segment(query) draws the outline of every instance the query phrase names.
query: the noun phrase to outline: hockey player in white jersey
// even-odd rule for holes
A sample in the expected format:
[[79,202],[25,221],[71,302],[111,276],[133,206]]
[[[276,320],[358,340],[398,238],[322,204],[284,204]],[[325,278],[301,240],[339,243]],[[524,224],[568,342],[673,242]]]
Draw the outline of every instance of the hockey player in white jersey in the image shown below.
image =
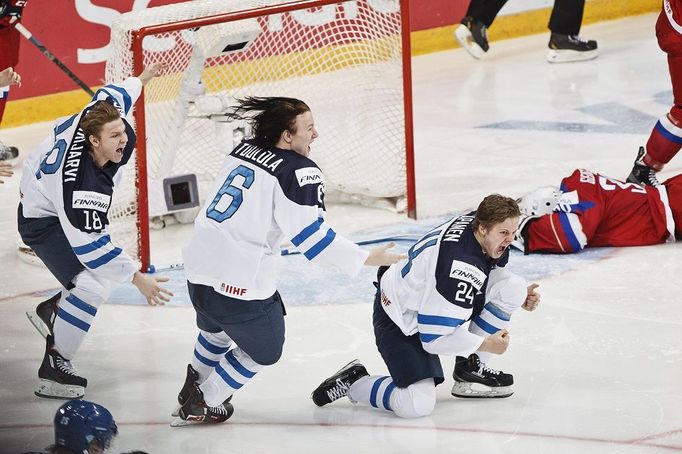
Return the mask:
[[96,92],[91,102],[80,113],[56,121],[52,136],[42,143],[41,149],[26,159],[20,187],[21,199],[18,210],[18,229],[25,244],[31,247],[63,287],[60,294],[39,305],[40,318],[33,317],[32,322],[39,327],[41,318],[45,320],[46,350],[38,373],[40,382],[35,394],[41,397],[76,398],[84,395],[87,380],[76,373],[71,362],[93,322],[99,306],[107,300],[111,285],[132,282],[145,297],[150,305],[163,304],[171,293],[159,286],[167,278],[151,277],[139,272],[139,264],[113,243],[106,230],[115,178],[121,167],[127,163],[134,149],[135,134],[127,118],[145,83],[162,72],[163,65],[156,64],[147,68],[137,77],[131,77],[119,84],[106,85]]
[[224,422],[234,411],[228,399],[263,368],[279,361],[284,341],[284,306],[276,287],[281,242],[290,241],[309,260],[334,267],[350,275],[356,275],[363,265],[376,266],[394,263],[404,256],[387,252],[392,243],[367,252],[336,233],[324,218],[323,176],[319,168],[308,156],[317,134],[310,108],[298,99],[278,97],[260,98],[243,98],[229,115],[233,118],[250,121],[253,138],[242,142],[233,149],[216,178],[215,189],[195,221],[193,236],[183,252],[190,297],[197,313],[198,336],[191,364],[187,366],[186,381],[178,397],[180,418],[171,425],[186,424],[182,421],[211,423]]
[[320,407],[347,395],[351,401],[394,412],[399,417],[413,418],[430,415],[436,403],[436,386],[445,380],[438,355],[456,356],[452,394],[459,397],[506,397],[512,394],[513,376],[490,368],[485,363],[490,355],[505,353],[511,337],[506,329],[512,313],[520,306],[533,311],[540,302],[535,283],[528,287],[522,278],[504,269],[509,257],[509,247],[517,230],[520,214],[518,206],[513,199],[498,195],[485,197],[475,213],[456,217],[426,234],[409,249],[407,258],[387,268],[380,267],[374,305],[373,323],[377,347],[388,368],[390,376],[369,375],[363,364],[353,361],[321,384],[312,394],[313,402]]

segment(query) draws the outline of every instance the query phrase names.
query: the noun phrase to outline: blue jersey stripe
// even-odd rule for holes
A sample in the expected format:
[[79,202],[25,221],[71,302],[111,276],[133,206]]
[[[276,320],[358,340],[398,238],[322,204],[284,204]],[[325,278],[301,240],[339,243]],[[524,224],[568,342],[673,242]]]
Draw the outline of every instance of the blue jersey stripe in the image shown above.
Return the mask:
[[682,137],[680,137],[675,135],[665,128],[659,120],[655,125],[655,129],[669,141],[670,141],[677,144],[682,144]]
[[95,316],[97,312],[97,308],[85,302],[77,297],[72,293],[65,299],[74,306],[92,316]]
[[371,390],[370,399],[370,403],[372,407],[378,408],[377,401],[377,397],[378,391],[382,383],[389,378],[388,376],[385,376],[378,378],[374,383]]
[[218,364],[215,368],[215,370],[228,385],[234,389],[240,389],[243,385],[235,380],[224,370],[220,364]]
[[70,314],[66,312],[63,308],[59,308],[57,316],[66,322],[82,330],[83,331],[88,332],[91,325]]
[[304,256],[309,260],[313,260],[320,253],[331,244],[337,234],[330,228],[324,238],[317,243],[304,253]]
[[500,329],[487,322],[479,316],[478,316],[473,320],[474,324],[475,324],[486,332],[490,334],[495,334]]
[[320,230],[323,219],[319,217],[315,222],[304,228],[300,233],[293,237],[291,241],[294,246],[298,246],[315,233]]
[[214,354],[219,354],[221,355],[225,353],[229,350],[229,347],[220,347],[210,343],[204,336],[200,333],[198,337],[198,342],[208,351]]
[[571,248],[571,252],[579,251],[583,248],[574,233],[569,219],[566,213],[560,212],[559,217],[562,228],[569,243],[569,247]]
[[251,378],[257,374],[250,371],[239,362],[236,358],[232,352],[230,352],[224,356],[229,364],[233,366],[234,369],[246,378]]
[[105,235],[93,242],[82,246],[78,246],[73,248],[74,252],[78,255],[83,255],[89,253],[98,249],[102,247],[111,242],[110,235]]
[[465,321],[463,319],[459,319],[450,317],[430,315],[418,314],[417,320],[419,324],[443,326],[454,327],[461,325]]
[[54,128],[54,132],[55,136],[59,135],[60,134],[71,126],[74,121],[76,117],[76,115],[72,115],[72,116],[59,125]]
[[99,267],[108,263],[122,253],[122,248],[117,247],[108,253],[103,255],[97,259],[84,263],[86,264],[84,265],[91,269],[95,269]]
[[114,85],[108,85],[102,88],[105,90],[111,89],[119,93],[123,99],[124,106],[123,107],[126,116],[128,114],[132,106],[132,100],[128,92],[121,87]]
[[214,367],[220,363],[218,361],[214,361],[207,358],[200,354],[196,348],[194,350],[194,356],[202,363],[208,366],[213,367]]
[[484,306],[484,310],[486,310],[490,313],[492,314],[499,319],[505,321],[510,321],[510,314],[506,313],[500,308],[492,303],[489,303]]

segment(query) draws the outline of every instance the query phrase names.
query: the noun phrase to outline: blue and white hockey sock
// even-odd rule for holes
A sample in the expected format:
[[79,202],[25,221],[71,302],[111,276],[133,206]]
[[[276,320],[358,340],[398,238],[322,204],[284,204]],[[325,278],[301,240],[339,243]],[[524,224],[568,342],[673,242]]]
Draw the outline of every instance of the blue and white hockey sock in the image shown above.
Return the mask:
[[217,365],[233,344],[232,340],[224,332],[212,333],[204,331],[200,331],[197,340],[193,354],[192,363],[193,368],[199,373],[199,383],[205,381]]
[[62,297],[58,304],[58,309],[57,316],[54,323],[54,342],[55,348],[65,359],[70,360],[74,357],[77,351],[82,343],[94,320],[97,310],[97,306],[88,303],[78,296],[79,292],[75,290],[71,292],[65,291],[62,292]]
[[414,418],[430,415],[435,407],[436,396],[433,378],[422,380],[405,388],[397,387],[390,376],[367,376],[361,378],[351,385],[348,396],[352,401],[362,403],[380,409],[391,411],[402,418]]
[[204,399],[207,405],[212,406],[218,406],[256,375],[264,366],[257,363],[246,353],[237,347],[226,353],[215,367],[213,371],[204,382],[200,384],[200,389],[204,395]]

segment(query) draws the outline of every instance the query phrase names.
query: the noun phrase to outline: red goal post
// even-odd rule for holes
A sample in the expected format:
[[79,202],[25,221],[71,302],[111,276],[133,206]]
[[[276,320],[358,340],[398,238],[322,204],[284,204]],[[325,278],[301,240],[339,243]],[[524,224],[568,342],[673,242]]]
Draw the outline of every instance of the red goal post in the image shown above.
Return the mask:
[[[409,15],[408,0],[365,0],[340,2],[336,0],[305,0],[287,3],[267,5],[236,11],[232,11],[170,22],[146,25],[130,30],[130,49],[132,53],[132,69],[131,74],[139,74],[150,61],[150,53],[145,47],[145,38],[156,36],[166,36],[173,33],[179,33],[192,34],[188,31],[207,30],[213,30],[211,26],[218,27],[239,21],[256,20],[262,25],[265,19],[288,13],[293,14],[305,10],[320,11],[326,7],[331,9],[331,5],[336,5],[336,14],[351,8],[355,11],[359,8],[366,8],[368,3],[380,4],[393,2],[399,6],[399,47],[402,84],[402,111],[400,117],[403,123],[399,126],[403,133],[401,150],[396,150],[401,167],[404,161],[404,172],[400,178],[404,180],[404,199],[406,203],[407,215],[412,218],[416,218],[416,204],[414,174],[412,99],[411,68]],[[149,99],[150,84],[148,85],[136,103],[134,113],[135,123],[138,139],[135,166],[135,173],[136,199],[133,211],[136,235],[124,234],[128,238],[137,237],[136,249],[124,244],[125,249],[135,249],[143,270],[149,269],[150,261],[150,234],[149,230],[150,208],[150,190],[149,185],[153,178],[150,174],[152,167],[150,167],[150,142],[157,133],[150,135],[149,124],[149,114],[154,115],[153,104]],[[333,33],[347,33],[343,31],[331,31],[323,27],[315,35],[323,36],[322,41],[325,45],[342,47],[346,45],[335,44]],[[171,68],[169,72],[184,73],[182,84],[186,82],[186,75],[191,72],[192,62],[178,68]],[[390,122],[379,115],[373,113],[376,117],[379,131],[383,128],[389,128],[395,125],[381,124]],[[195,109],[200,104],[199,99],[193,99],[190,103],[191,107],[184,107],[183,114],[191,118],[188,109]],[[343,169],[353,164],[345,161],[355,159],[356,156],[343,156],[339,165]],[[276,95],[298,97],[307,102],[305,94],[295,96],[288,92],[281,92]],[[260,86],[255,89],[255,95],[260,95],[259,88],[266,91],[262,95],[272,95],[264,87]],[[210,70],[207,58],[199,71],[205,72]],[[270,55],[263,54],[259,56],[265,65],[269,64],[267,60]],[[369,170],[381,170],[377,161],[377,168],[373,169],[365,163],[360,165]],[[172,122],[167,128],[166,133],[172,135],[174,130]],[[319,146],[316,142],[313,151],[312,159],[318,160],[315,154]],[[295,60],[304,53],[299,50],[294,50]],[[369,36],[368,40],[382,40],[381,32],[378,37]],[[324,128],[316,114],[317,129]],[[325,163],[317,162],[326,175]],[[327,90],[331,93],[336,92],[336,87],[332,86]],[[229,87],[230,92],[234,91],[242,95],[239,90]],[[188,7],[192,7],[191,3],[204,3],[200,0],[196,2],[188,2]],[[365,80],[368,76],[360,74],[360,80]],[[316,107],[311,105],[314,116],[317,112]],[[388,162],[395,161],[396,157],[388,157]],[[355,37],[350,39],[359,41],[363,38]],[[382,103],[375,101],[370,101],[372,105]],[[334,124],[328,125],[326,129],[334,128]],[[107,69],[107,80],[110,74],[108,64]],[[370,92],[383,91],[372,88]],[[338,116],[343,117],[345,112],[341,111]],[[351,30],[360,26],[350,25]],[[345,189],[341,180],[341,192]],[[376,71],[382,72],[384,68],[380,68]],[[200,85],[203,80],[203,76],[199,80]],[[363,179],[372,178],[365,175]],[[161,104],[167,101],[156,101]],[[360,123],[359,128],[366,126]],[[119,221],[115,218],[113,224]],[[364,36],[365,32],[358,34]],[[352,187],[348,192],[353,192]],[[211,31],[211,35],[217,34]],[[380,67],[383,63],[377,63]],[[381,141],[382,137],[376,139]],[[126,207],[124,211],[129,211]],[[149,8],[153,10],[158,8]],[[312,46],[321,46],[317,44]]]

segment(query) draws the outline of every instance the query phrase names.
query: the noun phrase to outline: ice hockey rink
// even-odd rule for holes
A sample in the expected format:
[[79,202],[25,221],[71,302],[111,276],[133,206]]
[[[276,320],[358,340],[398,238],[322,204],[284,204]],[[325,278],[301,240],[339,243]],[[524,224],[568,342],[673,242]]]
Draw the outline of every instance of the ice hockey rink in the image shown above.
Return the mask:
[[[511,324],[511,348],[489,365],[515,374],[515,394],[508,399],[456,399],[450,395],[451,378],[438,388],[437,406],[432,416],[411,421],[342,400],[317,409],[308,396],[318,383],[349,361],[358,357],[373,375],[387,373],[375,346],[371,327],[372,269],[355,279],[344,278],[294,256],[282,257],[281,292],[288,310],[285,352],[279,363],[262,371],[232,399],[236,411],[228,422],[217,426],[170,428],[171,412],[196,340],[194,313],[183,293],[181,270],[170,271],[177,299],[166,307],[146,307],[129,288],[117,289],[112,302],[103,306],[73,365],[89,382],[86,398],[110,408],[120,429],[113,453],[137,449],[152,453],[444,453],[682,453],[682,283],[682,248],[679,243],[648,247],[595,249],[568,257],[511,255],[510,268],[540,285],[543,301],[538,311],[516,313]],[[672,98],[664,53],[656,45],[653,14],[585,26],[580,35],[599,41],[600,55],[595,61],[558,65],[545,63],[547,34],[492,43],[490,54],[477,63],[459,49],[416,57],[413,61],[418,222],[381,210],[344,206],[330,208],[329,217],[338,230],[356,239],[417,234],[452,213],[474,207],[486,194],[497,192],[516,197],[541,185],[556,184],[578,166],[621,178],[628,175],[638,146],[644,143],[657,118],[668,110]],[[61,401],[40,399],[33,394],[45,344],[23,315],[57,287],[47,270],[20,261],[16,254],[16,209],[21,166],[15,168],[16,175],[0,186],[0,334],[0,454],[42,449],[52,442],[52,418]],[[0,131],[0,140],[21,147],[22,156],[50,130],[48,123]],[[181,234],[170,228],[156,233],[153,246],[169,257],[179,252]],[[679,156],[667,167],[664,177],[682,170]],[[447,376],[452,372],[453,358],[441,358]],[[317,124],[320,135],[334,125]],[[410,244],[401,240],[397,246],[405,250]]]

